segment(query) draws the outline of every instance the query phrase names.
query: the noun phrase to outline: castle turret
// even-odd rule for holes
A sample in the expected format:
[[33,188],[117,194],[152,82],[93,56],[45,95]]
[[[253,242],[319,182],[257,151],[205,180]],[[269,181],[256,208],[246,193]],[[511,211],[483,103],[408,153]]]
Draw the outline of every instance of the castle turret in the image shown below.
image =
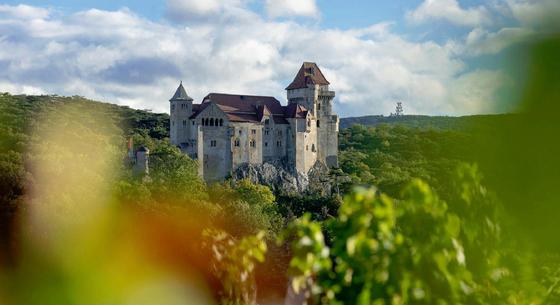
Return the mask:
[[174,95],[170,100],[170,140],[172,144],[185,148],[189,142],[190,129],[189,118],[192,114],[192,105],[193,99],[189,97],[181,82]]

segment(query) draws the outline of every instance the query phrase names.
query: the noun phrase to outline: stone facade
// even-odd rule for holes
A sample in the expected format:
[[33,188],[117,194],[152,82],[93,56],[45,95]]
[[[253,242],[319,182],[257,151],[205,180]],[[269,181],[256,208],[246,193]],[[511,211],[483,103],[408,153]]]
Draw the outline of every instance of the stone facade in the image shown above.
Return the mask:
[[204,98],[201,104],[193,104],[193,99],[188,96],[181,83],[170,101],[170,141],[192,158],[198,160],[200,174],[207,181],[219,181],[231,176],[237,168],[247,165],[261,165],[265,163],[281,163],[298,172],[306,174],[319,162],[329,167],[337,167],[339,118],[332,111],[332,105],[335,93],[329,90],[329,83],[315,63],[304,63],[293,81],[287,88],[288,105],[284,106],[274,97],[223,94],[211,93]]

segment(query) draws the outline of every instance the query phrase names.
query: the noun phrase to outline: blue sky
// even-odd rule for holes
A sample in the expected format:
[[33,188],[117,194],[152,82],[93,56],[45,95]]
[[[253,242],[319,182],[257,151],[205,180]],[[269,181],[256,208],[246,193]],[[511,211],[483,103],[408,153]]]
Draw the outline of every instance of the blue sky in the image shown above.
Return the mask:
[[335,109],[343,116],[390,113],[398,100],[404,102],[406,113],[453,115],[504,112],[512,109],[500,101],[501,93],[515,89],[510,75],[497,64],[505,53],[519,42],[539,33],[544,17],[560,12],[560,1],[554,0],[395,0],[391,1],[371,0],[204,0],[116,1],[6,1],[0,2],[0,68],[0,90],[15,93],[75,95],[157,111],[168,111],[167,100],[181,79],[196,101],[210,92],[222,92],[269,95],[285,102],[285,88],[303,61],[316,61],[336,91]]

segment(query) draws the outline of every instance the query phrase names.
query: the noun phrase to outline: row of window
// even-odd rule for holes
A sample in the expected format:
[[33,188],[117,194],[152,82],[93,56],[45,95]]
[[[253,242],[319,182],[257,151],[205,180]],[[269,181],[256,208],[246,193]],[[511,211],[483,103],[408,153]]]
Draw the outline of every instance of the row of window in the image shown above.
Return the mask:
[[221,119],[215,118],[217,119],[211,118],[203,118],[202,121],[202,125],[205,126],[223,126],[223,119]]
[[[255,140],[251,140],[250,143],[250,147],[256,148],[256,142]],[[240,141],[239,139],[235,139],[234,144],[235,147],[239,147],[240,145]],[[282,141],[277,141],[277,147],[282,147]],[[264,142],[265,147],[268,147],[268,142]]]
[[[188,108],[187,104],[181,104],[181,109],[188,109]],[[171,111],[175,111],[175,104],[172,104],[171,107]]]

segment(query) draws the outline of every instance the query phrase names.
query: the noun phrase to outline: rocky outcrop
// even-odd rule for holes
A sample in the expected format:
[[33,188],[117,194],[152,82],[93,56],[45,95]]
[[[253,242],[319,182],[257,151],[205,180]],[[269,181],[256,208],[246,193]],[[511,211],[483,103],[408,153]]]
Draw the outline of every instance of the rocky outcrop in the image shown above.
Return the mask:
[[330,195],[332,188],[328,174],[329,170],[327,166],[320,162],[316,163],[307,174],[294,170],[280,162],[274,162],[270,163],[265,163],[261,165],[251,164],[244,164],[236,169],[232,176],[234,180],[249,179],[251,182],[269,186],[275,193],[285,195],[290,195],[310,193],[326,196]]

